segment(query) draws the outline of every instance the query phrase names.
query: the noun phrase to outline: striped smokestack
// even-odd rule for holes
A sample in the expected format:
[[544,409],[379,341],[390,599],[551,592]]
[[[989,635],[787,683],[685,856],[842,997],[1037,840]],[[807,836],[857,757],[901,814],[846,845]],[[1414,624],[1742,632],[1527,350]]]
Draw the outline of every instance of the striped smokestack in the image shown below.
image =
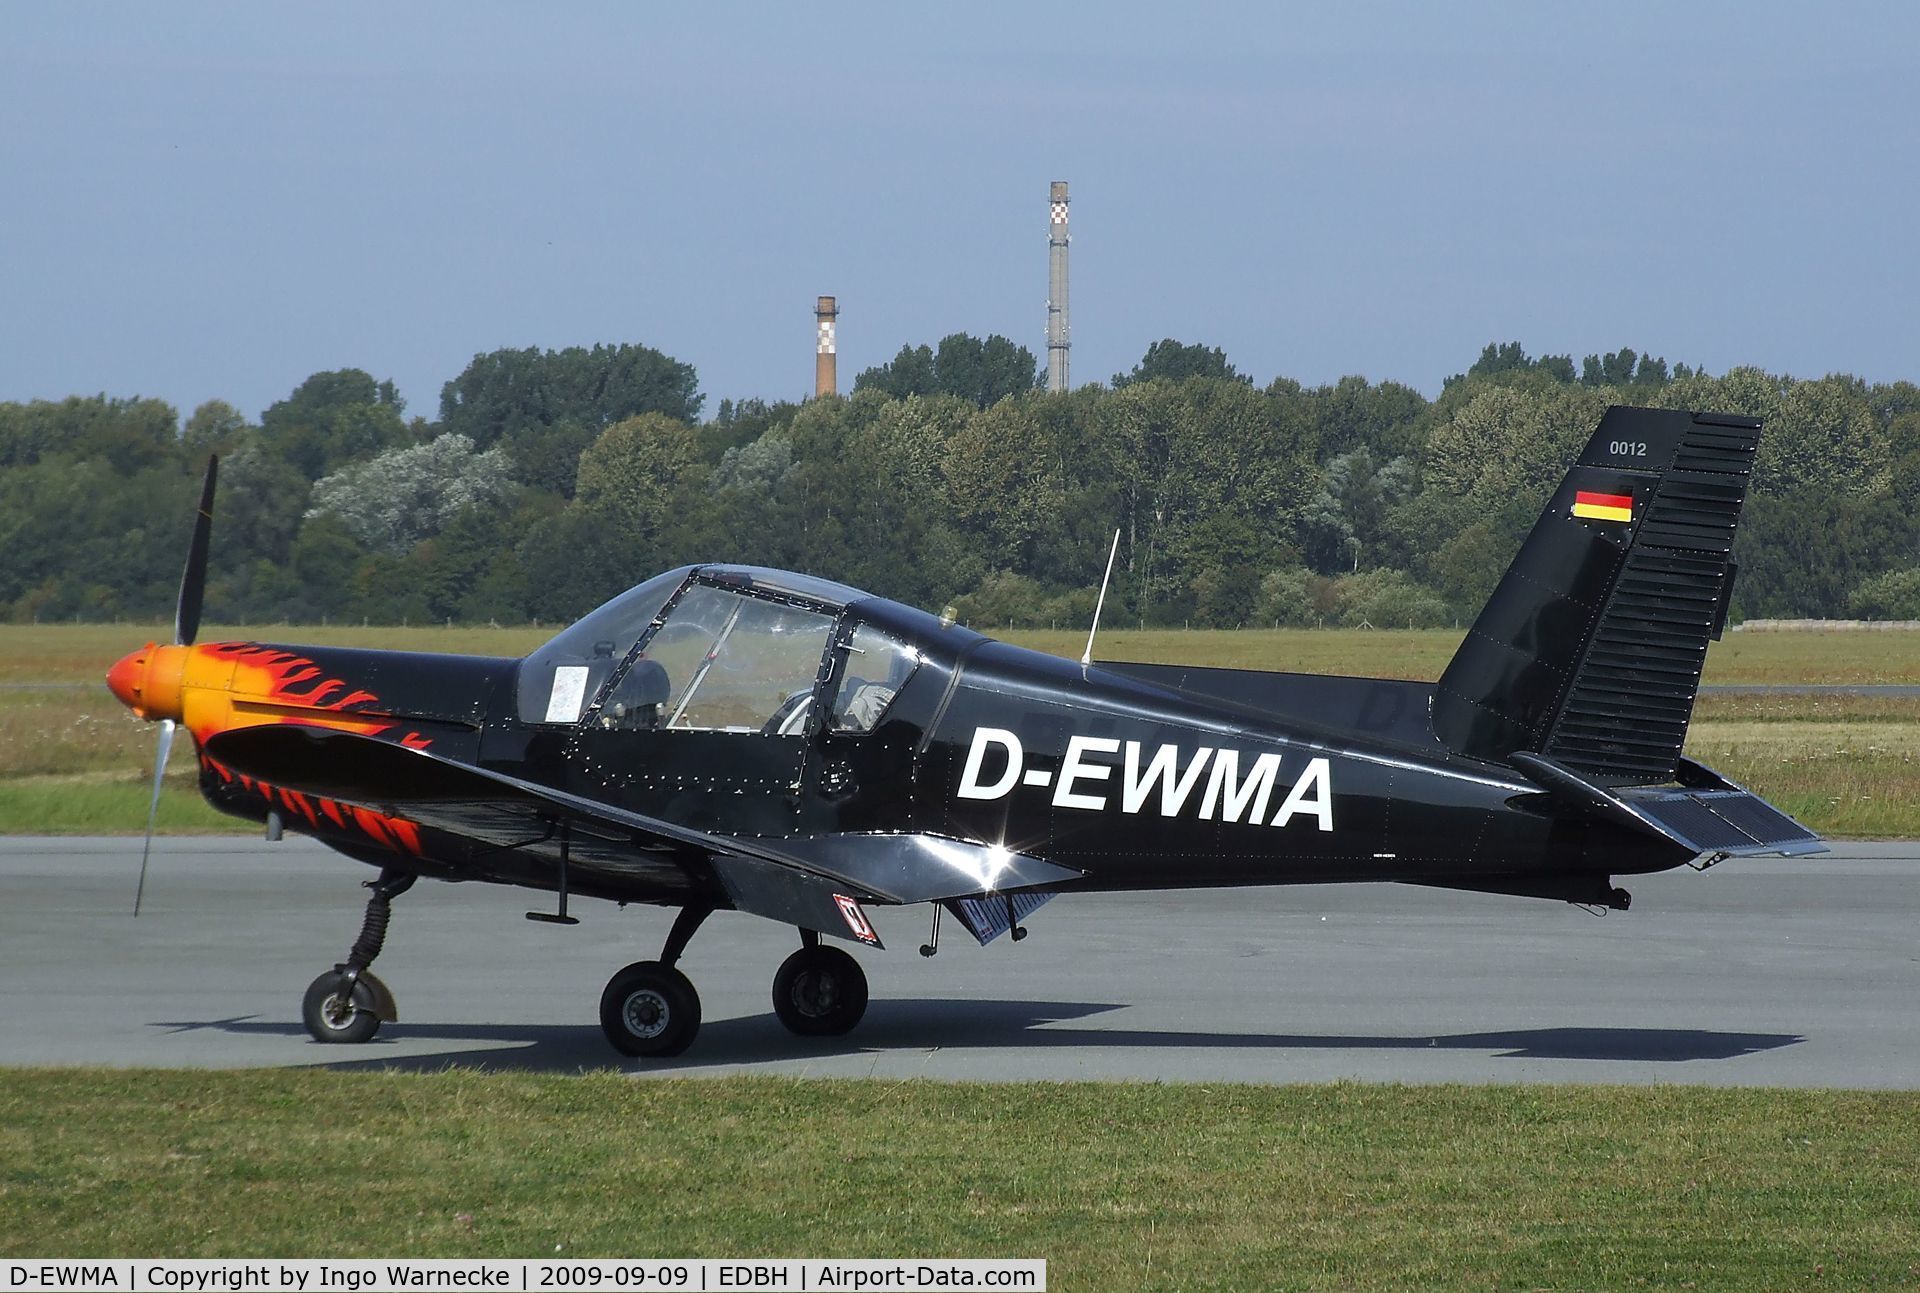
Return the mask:
[[836,298],[832,296],[818,296],[816,307],[817,350],[816,355],[816,397],[837,394],[837,348],[836,329],[837,311]]
[[1047,387],[1050,392],[1065,392],[1069,386],[1068,352],[1070,348],[1068,308],[1068,183],[1056,180],[1050,186],[1049,257],[1050,282],[1047,331]]

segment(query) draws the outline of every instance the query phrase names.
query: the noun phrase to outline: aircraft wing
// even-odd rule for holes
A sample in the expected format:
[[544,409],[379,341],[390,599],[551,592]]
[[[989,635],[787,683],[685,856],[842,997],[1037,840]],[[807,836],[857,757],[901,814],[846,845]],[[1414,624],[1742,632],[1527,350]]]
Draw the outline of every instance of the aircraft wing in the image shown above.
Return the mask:
[[272,724],[222,732],[206,742],[206,754],[233,771],[283,788],[428,826],[498,849],[519,848],[558,861],[557,827],[567,826],[572,864],[599,876],[641,875],[664,864],[708,871],[739,910],[875,946],[881,943],[859,910],[860,902],[898,905],[1024,890],[1079,880],[1081,873],[1029,855],[923,834],[840,833],[790,837],[741,837],[695,829],[417,749],[340,730],[296,724]]

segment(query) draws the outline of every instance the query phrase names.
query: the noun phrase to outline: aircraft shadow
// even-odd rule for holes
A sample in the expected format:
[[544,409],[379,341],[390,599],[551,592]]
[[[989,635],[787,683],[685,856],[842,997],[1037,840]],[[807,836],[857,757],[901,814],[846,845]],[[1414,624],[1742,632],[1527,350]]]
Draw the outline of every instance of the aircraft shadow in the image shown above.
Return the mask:
[[[1364,1035],[1243,1033],[1046,1027],[1120,1010],[1120,1004],[1002,1000],[890,999],[873,1003],[858,1030],[843,1038],[801,1038],[788,1033],[771,1013],[707,1023],[687,1056],[643,1062],[648,1073],[894,1052],[946,1050],[1097,1048],[1405,1051],[1438,1050],[1490,1052],[1493,1058],[1676,1063],[1732,1059],[1802,1043],[1803,1035],[1688,1029],[1558,1027],[1441,1034]],[[428,1072],[456,1066],[492,1071],[578,1071],[628,1069],[640,1064],[614,1055],[597,1027],[581,1025],[475,1025],[404,1022],[390,1026],[364,1048],[314,1048],[313,1064],[336,1068]],[[246,1018],[154,1024],[176,1031],[210,1029],[234,1035],[305,1038],[299,1022]],[[380,1052],[403,1038],[469,1044],[428,1055],[384,1055]]]

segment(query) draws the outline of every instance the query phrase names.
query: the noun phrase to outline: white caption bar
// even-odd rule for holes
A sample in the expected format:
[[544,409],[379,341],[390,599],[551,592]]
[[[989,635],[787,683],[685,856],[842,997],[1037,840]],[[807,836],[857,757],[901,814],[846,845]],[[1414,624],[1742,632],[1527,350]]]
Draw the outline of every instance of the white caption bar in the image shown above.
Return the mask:
[[671,1293],[706,1293],[710,1290],[844,1291],[946,1289],[1046,1290],[1046,1261],[1039,1259],[817,1259],[391,1260],[159,1259],[118,1260],[12,1259],[0,1264],[0,1293],[259,1293],[402,1293],[413,1290],[516,1290],[520,1293],[620,1293],[631,1290],[667,1290]]

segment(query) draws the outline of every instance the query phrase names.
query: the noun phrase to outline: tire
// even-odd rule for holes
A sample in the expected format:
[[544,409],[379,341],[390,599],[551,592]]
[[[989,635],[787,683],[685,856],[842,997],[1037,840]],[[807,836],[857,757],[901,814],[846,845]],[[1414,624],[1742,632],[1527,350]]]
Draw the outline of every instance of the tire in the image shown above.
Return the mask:
[[364,981],[356,981],[351,992],[343,998],[344,973],[338,970],[330,970],[318,976],[307,989],[302,1006],[303,1021],[310,1035],[318,1042],[330,1044],[360,1044],[371,1040],[382,1022],[376,1011],[374,992]]
[[631,964],[611,977],[601,998],[600,1017],[603,1031],[613,1048],[630,1057],[651,1058],[675,1056],[685,1051],[695,1038],[701,1023],[701,1004],[692,983],[675,968],[651,961]]
[[781,1023],[793,1033],[803,1036],[840,1036],[852,1030],[862,1018],[869,1000],[868,981],[858,962],[849,953],[833,947],[819,946],[798,950],[784,962],[775,976],[772,993],[774,1010]]

